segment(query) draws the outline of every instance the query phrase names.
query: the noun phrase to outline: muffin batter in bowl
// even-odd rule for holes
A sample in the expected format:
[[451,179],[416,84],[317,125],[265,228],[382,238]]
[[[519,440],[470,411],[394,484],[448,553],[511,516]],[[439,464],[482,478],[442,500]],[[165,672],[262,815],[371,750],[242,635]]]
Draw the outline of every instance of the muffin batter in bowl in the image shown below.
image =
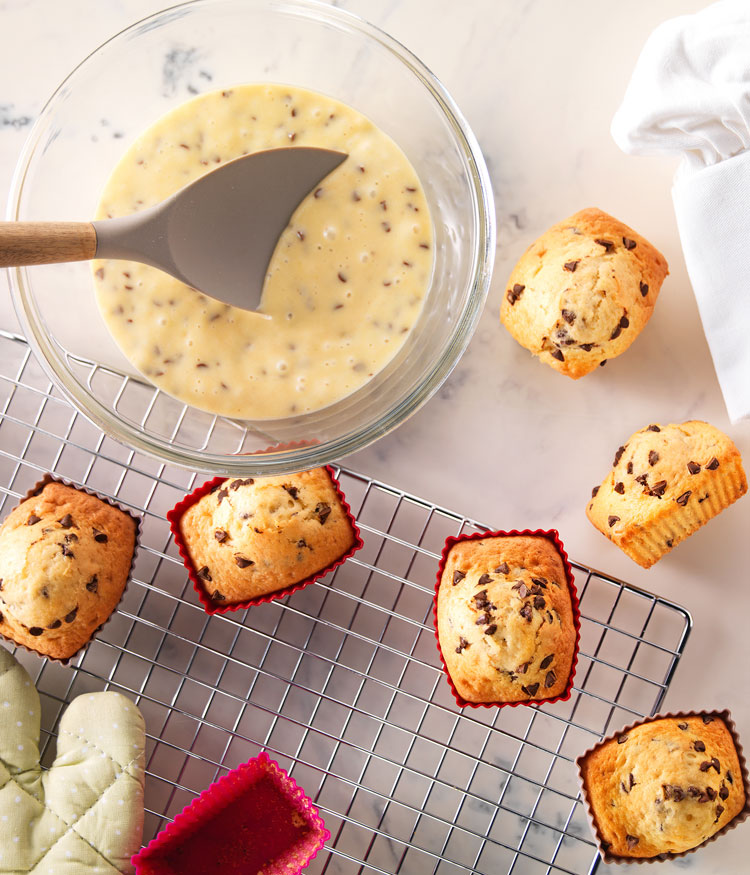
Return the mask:
[[402,345],[420,313],[430,281],[433,259],[432,225],[422,188],[407,158],[389,137],[354,109],[323,95],[282,84],[246,85],[199,96],[164,116],[136,141],[113,172],[99,206],[97,218],[121,216],[155,204],[220,163],[258,150],[288,146],[317,146],[346,152],[349,157],[299,206],[278,243],[268,269],[259,313],[226,306],[146,264],[100,260],[93,265],[97,300],[107,326],[125,355],[152,383],[178,399],[212,413],[243,419],[272,419],[293,416],[325,407],[355,391],[386,365]]

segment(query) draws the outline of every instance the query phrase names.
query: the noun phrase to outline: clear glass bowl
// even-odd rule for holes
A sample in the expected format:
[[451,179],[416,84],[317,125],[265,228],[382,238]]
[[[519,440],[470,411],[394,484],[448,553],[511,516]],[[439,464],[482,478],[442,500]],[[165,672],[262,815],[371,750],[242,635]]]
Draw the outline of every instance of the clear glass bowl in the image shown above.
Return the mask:
[[[70,74],[47,104],[29,136],[15,172],[7,216],[8,220],[90,220],[109,174],[131,140],[161,116],[196,93],[248,82],[283,82],[317,90],[354,106],[392,137],[406,153],[424,186],[435,228],[435,262],[432,282],[421,317],[396,357],[363,388],[332,406],[294,418],[261,422],[226,420],[181,404],[150,385],[133,370],[109,336],[96,306],[88,263],[13,269],[9,274],[14,302],[28,340],[52,379],[76,407],[114,438],[167,463],[222,474],[273,474],[318,466],[360,449],[398,426],[436,391],[464,352],[478,321],[488,289],[495,250],[494,208],[487,169],[477,142],[451,97],[423,64],[395,40],[353,14],[310,0],[198,0],[160,12],[128,28],[97,49]],[[262,454],[269,445],[282,447]]]

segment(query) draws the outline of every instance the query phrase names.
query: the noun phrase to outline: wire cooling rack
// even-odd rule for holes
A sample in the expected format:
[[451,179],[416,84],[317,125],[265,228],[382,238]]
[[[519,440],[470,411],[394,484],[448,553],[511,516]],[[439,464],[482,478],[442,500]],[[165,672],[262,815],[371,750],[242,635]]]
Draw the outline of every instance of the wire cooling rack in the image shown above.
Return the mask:
[[[55,392],[22,338],[0,331],[0,517],[48,470],[75,481],[143,513],[142,541],[132,579],[119,608],[91,646],[68,666],[46,662],[20,648],[16,654],[35,679],[43,703],[43,764],[52,762],[57,723],[64,705],[78,694],[103,689],[119,690],[139,703],[147,725],[146,843],[209,783],[265,748],[291,774],[317,804],[333,837],[308,870],[314,873],[400,873],[404,875],[594,873],[598,860],[578,792],[574,762],[578,753],[621,725],[658,711],[687,640],[692,621],[684,608],[573,562],[582,610],[581,654],[572,698],[552,706],[458,710],[440,668],[430,615],[437,560],[446,536],[482,528],[464,517],[348,470],[340,470],[340,482],[362,530],[365,547],[326,579],[284,600],[225,615],[205,615],[171,541],[165,514],[193,485],[196,476],[152,461],[108,439]],[[108,370],[108,378],[125,386],[133,381]]]

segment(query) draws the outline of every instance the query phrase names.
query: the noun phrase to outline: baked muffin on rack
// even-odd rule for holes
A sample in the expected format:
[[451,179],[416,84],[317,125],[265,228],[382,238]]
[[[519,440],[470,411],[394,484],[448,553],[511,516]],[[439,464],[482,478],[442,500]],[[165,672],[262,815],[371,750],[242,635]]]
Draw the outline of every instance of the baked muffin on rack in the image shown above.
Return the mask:
[[687,537],[747,492],[747,483],[740,453],[729,437],[710,424],[700,421],[688,421],[681,424],[652,424],[636,432],[616,451],[613,467],[600,486],[595,487],[587,507],[587,515],[593,525],[641,566],[648,568]]
[[746,807],[746,789],[735,737],[725,721],[730,716],[725,712],[670,715],[628,727],[589,750],[577,760],[592,824],[605,854],[621,859],[648,858],[685,852],[699,845],[724,828]]
[[577,620],[574,611],[574,597],[562,558],[553,540],[541,535],[510,535],[489,533],[487,537],[459,539],[449,547],[438,584],[436,614],[438,641],[450,680],[458,697],[468,703],[502,704],[554,699],[562,696],[569,687],[577,645]]
[[179,505],[169,514],[170,522],[203,590],[212,604],[219,607],[241,603],[285,589],[327,569],[361,545],[356,528],[327,468],[280,476],[222,479],[195,501],[188,496],[186,509]]
[[521,257],[510,276],[501,307],[501,321],[518,342],[551,367],[574,379],[584,376],[606,360],[621,354],[630,346],[651,317],[662,283],[668,272],[666,260],[656,248],[631,228],[599,209],[589,208],[580,211],[552,227],[538,238]]
[[49,481],[17,506],[0,526],[0,635],[44,656],[66,661],[87,644],[95,632],[109,617],[119,602],[127,582],[135,550],[137,527],[135,519],[124,511],[89,493],[57,481]]

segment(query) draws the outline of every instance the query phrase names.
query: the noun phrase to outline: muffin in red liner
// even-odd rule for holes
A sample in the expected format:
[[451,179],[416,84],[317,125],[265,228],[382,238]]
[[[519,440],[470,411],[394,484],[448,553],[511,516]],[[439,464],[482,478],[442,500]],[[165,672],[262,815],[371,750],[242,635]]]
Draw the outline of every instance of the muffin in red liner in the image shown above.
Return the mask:
[[[6,579],[4,597],[0,597],[0,637],[39,656],[64,665],[87,649],[101,630],[112,618],[123,598],[132,575],[141,535],[141,518],[120,503],[64,478],[48,473],[31,487],[3,521],[1,532],[19,510],[38,497],[43,498],[48,487],[54,491],[31,524],[31,517],[22,528],[34,533],[34,539],[27,545],[26,564],[20,565],[16,552],[22,541],[9,546],[3,556],[8,565],[5,572],[0,568],[0,576]],[[27,569],[22,573],[23,600],[30,607],[39,604],[39,620],[24,634],[19,634],[18,625],[9,621],[12,611],[5,603],[14,604],[19,575],[11,572],[12,567]],[[65,562],[71,562],[62,573],[54,571],[54,562],[49,561],[42,573],[42,551],[34,555],[34,549],[47,550],[54,545],[59,546]],[[74,510],[75,493],[97,500]],[[86,537],[80,527],[79,511],[90,523],[94,520],[101,530],[85,525]],[[57,605],[60,614],[51,622],[41,621],[42,613],[54,612]],[[132,521],[132,546],[128,545],[129,528],[119,524],[126,517]],[[105,515],[96,507],[107,506]],[[113,517],[109,509],[114,509],[120,516]]]
[[296,875],[314,858],[330,836],[315,806],[291,777],[263,752],[259,756],[231,771],[204,791],[143,849],[131,859],[137,875],[209,875],[217,872],[274,875]]
[[279,599],[313,583],[343,563],[362,547],[359,529],[331,468],[326,467],[291,475],[242,479],[217,477],[203,484],[178,503],[167,515],[176,545],[193,585],[207,613],[212,614],[242,609]]
[[[557,530],[514,530],[479,532],[446,539],[436,578],[433,612],[438,651],[449,686],[459,707],[496,707],[552,703],[570,698],[577,662],[580,633],[580,610],[571,566]],[[549,696],[539,695],[539,691],[549,690]],[[560,583],[563,576],[568,596]],[[441,600],[441,585],[446,588]]]
[[[576,759],[583,803],[601,857],[606,864],[655,863],[689,855],[743,823],[750,815],[750,805],[748,768],[734,723],[728,710],[666,712],[634,722],[613,733],[588,749]],[[671,846],[683,850],[664,850]]]

